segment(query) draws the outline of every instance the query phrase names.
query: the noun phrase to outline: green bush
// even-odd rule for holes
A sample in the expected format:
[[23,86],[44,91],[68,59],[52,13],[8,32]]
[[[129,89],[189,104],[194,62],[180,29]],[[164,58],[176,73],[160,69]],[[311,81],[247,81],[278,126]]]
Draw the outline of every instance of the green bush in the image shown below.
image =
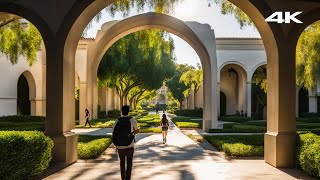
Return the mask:
[[129,112],[129,116],[136,117],[136,116],[140,116],[140,113],[138,112]]
[[142,127],[141,129],[140,127],[140,133],[161,133],[162,131],[163,130],[159,127],[148,127],[150,128],[146,127]]
[[251,117],[247,117],[233,116],[221,116],[220,119],[221,121],[232,122],[242,123],[243,122],[251,121],[252,119]]
[[297,129],[309,129],[320,128],[320,123],[297,123],[296,126]]
[[35,116],[19,115],[15,115],[11,116],[1,116],[0,118],[0,122],[19,122],[23,123],[28,122],[45,122],[45,117],[41,116]]
[[110,110],[109,112],[108,110],[107,117],[110,118],[118,118],[122,115],[121,114],[120,110]]
[[302,134],[300,135],[300,139],[298,145],[298,151],[297,156],[299,164],[303,171],[304,171],[314,176],[319,177],[320,177],[320,136],[310,133],[306,133],[308,134]]
[[267,125],[267,121],[246,121],[248,122],[244,122],[241,124],[248,125],[261,126],[266,127]]
[[107,116],[107,112],[105,111],[99,111],[98,114],[98,118],[100,119],[108,117]]
[[174,113],[175,114],[178,116],[194,117],[203,117],[203,109],[185,109],[181,110],[175,110]]
[[205,136],[205,139],[218,149],[225,152],[227,156],[263,156],[264,135],[225,135],[223,136]]
[[318,113],[307,112],[305,113],[300,113],[299,116],[301,118],[313,118],[320,117],[320,114]]
[[232,129],[232,126],[235,125],[242,125],[239,123],[227,123],[223,124],[223,129]]
[[249,145],[241,143],[236,143],[232,144],[226,143],[227,144],[223,144],[222,147],[223,150],[227,156],[247,157],[250,156],[263,156],[264,154],[264,148],[263,146],[259,146]]
[[39,175],[48,167],[50,162],[52,158],[51,153],[53,146],[53,142],[50,138],[46,137],[43,133],[34,131],[23,132],[9,131],[1,131],[0,134],[0,179],[25,179],[29,177]]
[[267,131],[267,129],[268,128],[259,126],[247,125],[233,125],[232,128],[234,133],[263,133]]
[[79,135],[78,144],[78,158],[81,159],[92,159],[96,158],[102,154],[110,145],[112,142],[111,137],[109,136],[95,136],[83,135]]
[[202,120],[191,120],[191,118],[185,117],[173,117],[172,120],[177,126],[177,127],[182,128],[202,128],[202,124],[203,124]]
[[209,133],[233,133],[233,130],[231,129],[209,129]]
[[298,123],[299,122],[312,123],[320,123],[320,117],[310,117],[308,118],[297,118]]

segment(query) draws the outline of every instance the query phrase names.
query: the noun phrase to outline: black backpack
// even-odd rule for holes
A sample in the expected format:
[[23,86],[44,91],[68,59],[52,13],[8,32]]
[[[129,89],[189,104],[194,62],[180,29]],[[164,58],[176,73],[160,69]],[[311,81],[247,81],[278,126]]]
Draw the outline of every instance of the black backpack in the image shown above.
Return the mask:
[[115,146],[127,146],[131,144],[134,139],[134,132],[132,132],[130,119],[133,117],[122,117],[120,118],[119,118],[117,123],[114,128],[112,139]]

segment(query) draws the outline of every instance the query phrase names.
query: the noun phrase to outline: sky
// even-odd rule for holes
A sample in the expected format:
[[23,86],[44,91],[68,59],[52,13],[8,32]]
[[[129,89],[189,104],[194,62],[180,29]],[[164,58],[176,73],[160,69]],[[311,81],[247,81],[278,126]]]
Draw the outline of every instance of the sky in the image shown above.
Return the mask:
[[[220,12],[220,8],[215,4],[211,3],[211,7],[208,6],[208,0],[184,0],[183,2],[176,5],[174,9],[174,12],[170,15],[184,21],[196,21],[200,23],[205,23],[210,25],[212,29],[214,29],[216,37],[260,37],[258,31],[253,27],[246,27],[241,29],[239,24],[235,18],[231,15],[222,15]],[[183,40],[176,36],[171,34],[174,40],[175,46],[175,52],[178,64],[187,64],[192,65],[196,67],[196,64],[201,62],[198,56],[191,46]],[[87,32],[87,37],[95,37],[97,32],[101,27],[103,23],[113,20],[121,20],[125,18],[119,13],[112,17],[104,11],[102,11],[102,19],[98,22],[93,22],[91,28]],[[139,14],[149,12],[150,10],[146,8],[143,12],[138,13],[134,7],[130,12],[129,17]]]

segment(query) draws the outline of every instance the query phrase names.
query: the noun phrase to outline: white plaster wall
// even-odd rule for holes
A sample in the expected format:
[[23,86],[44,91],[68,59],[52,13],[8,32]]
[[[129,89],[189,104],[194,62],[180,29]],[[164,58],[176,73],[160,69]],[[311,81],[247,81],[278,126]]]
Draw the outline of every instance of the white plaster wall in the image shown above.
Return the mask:
[[[17,115],[17,85],[20,75],[24,73],[25,71],[29,71],[32,75],[34,79],[36,88],[36,96],[34,100],[38,101],[42,104],[43,97],[42,96],[42,59],[42,55],[40,50],[37,55],[37,60],[31,68],[23,57],[19,57],[19,62],[13,66],[4,54],[0,54],[0,80],[1,84],[0,89],[0,116],[7,115]],[[42,115],[42,106],[37,105],[36,115]]]

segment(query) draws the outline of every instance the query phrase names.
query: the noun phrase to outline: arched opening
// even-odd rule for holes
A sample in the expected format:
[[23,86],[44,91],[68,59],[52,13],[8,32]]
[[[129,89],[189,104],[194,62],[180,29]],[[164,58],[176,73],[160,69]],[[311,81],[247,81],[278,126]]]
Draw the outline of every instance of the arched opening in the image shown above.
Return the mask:
[[226,101],[226,115],[246,114],[247,113],[246,96],[247,92],[246,87],[247,83],[247,76],[246,71],[241,65],[235,64],[226,64],[228,65],[223,65],[220,71],[220,89],[224,92],[226,97],[229,101]]
[[251,104],[252,118],[258,120],[265,120],[267,117],[267,101],[266,84],[267,76],[266,71],[267,73],[266,65],[263,65],[258,67],[252,72],[254,72],[252,76],[251,83],[252,88],[251,91]]
[[93,94],[90,100],[88,98],[88,105],[91,101],[92,112],[96,114],[98,105],[96,101],[98,92],[96,84],[98,66],[106,50],[115,42],[126,35],[137,31],[151,29],[160,29],[169,32],[178,36],[187,42],[197,53],[201,61],[204,73],[204,97],[204,107],[208,107],[204,109],[204,127],[207,130],[212,127],[216,126],[217,117],[216,113],[217,109],[215,102],[214,104],[215,88],[214,84],[217,82],[215,75],[217,71],[216,62],[215,49],[213,44],[215,40],[213,32],[209,26],[193,22],[183,22],[173,17],[163,14],[147,13],[128,18],[118,22],[114,21],[104,24],[102,28],[101,33],[95,43],[90,44],[88,55],[90,61],[87,69],[88,81],[88,92]]
[[23,74],[19,77],[18,81],[17,94],[17,115],[31,115],[31,111],[29,93],[29,87],[28,82],[24,75]]
[[224,92],[220,91],[220,116],[224,116],[226,115],[227,105],[227,98]]
[[308,98],[309,93],[307,89],[303,87],[301,87],[299,91],[298,101],[299,105],[298,104],[299,109],[298,110],[299,114],[304,113],[310,112],[309,111],[309,96]]

